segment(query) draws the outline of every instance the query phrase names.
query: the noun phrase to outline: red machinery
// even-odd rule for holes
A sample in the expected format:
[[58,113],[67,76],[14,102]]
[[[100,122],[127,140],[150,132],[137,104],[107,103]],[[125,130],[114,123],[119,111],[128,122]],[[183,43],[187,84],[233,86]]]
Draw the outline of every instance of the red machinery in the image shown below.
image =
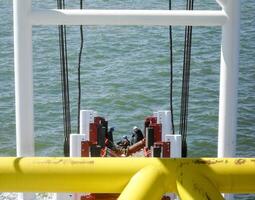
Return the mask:
[[[90,123],[89,136],[89,141],[82,141],[81,146],[81,153],[82,157],[108,157],[106,156],[117,157],[123,156],[127,157],[143,149],[144,155],[146,157],[170,157],[170,142],[162,141],[162,125],[157,123],[157,117],[151,116],[146,118],[145,117],[144,128],[145,139],[142,140],[133,145],[129,146],[126,148],[120,148],[113,143],[113,141],[110,141],[108,137],[108,122],[104,118],[100,117],[94,117],[94,123]],[[81,200],[116,200],[120,194],[89,194],[81,196]],[[162,196],[162,200],[170,200],[170,197],[166,196]]]
[[82,141],[81,146],[81,153],[82,157],[104,157],[105,149],[105,144],[107,141],[107,137],[108,123],[104,118],[100,117],[95,117],[94,119],[94,123],[90,123],[89,136],[89,141]]
[[146,141],[146,145],[144,149],[144,155],[147,157],[170,157],[170,142],[168,142],[162,141],[162,124],[157,123],[157,118],[153,116],[152,116],[145,118],[144,126],[144,130]]

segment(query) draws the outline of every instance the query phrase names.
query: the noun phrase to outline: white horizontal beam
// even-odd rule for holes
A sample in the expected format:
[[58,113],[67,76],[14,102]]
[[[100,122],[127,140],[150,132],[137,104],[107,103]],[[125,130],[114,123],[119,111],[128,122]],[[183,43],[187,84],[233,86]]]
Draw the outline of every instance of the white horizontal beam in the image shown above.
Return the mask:
[[227,16],[224,11],[211,11],[205,10],[201,11],[171,10],[105,10],[66,10],[54,9],[52,10],[45,10],[33,11],[31,15],[31,21],[32,25],[160,25],[162,26],[177,25],[208,26],[217,26],[222,25],[227,21]]

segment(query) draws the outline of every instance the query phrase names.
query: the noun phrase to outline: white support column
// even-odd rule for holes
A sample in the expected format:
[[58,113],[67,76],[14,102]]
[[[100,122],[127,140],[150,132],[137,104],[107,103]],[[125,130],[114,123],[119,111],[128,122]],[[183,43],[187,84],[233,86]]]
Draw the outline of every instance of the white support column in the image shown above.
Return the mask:
[[[227,22],[223,25],[222,30],[221,62],[220,77],[220,87],[219,110],[219,119],[218,142],[218,157],[234,157],[236,150],[236,141],[237,107],[238,78],[239,64],[239,48],[240,26],[240,1],[238,0],[233,1],[227,0],[217,0],[217,1],[228,16]],[[224,194],[224,198],[227,200],[233,199],[233,194]]]
[[33,81],[32,58],[32,27],[29,21],[29,16],[31,12],[31,0],[14,0],[14,55],[15,77],[15,87],[16,109],[16,136],[17,152],[17,156],[34,156],[33,118]]
[[80,110],[80,134],[85,134],[85,139],[88,140],[89,140],[89,127],[90,123],[93,123],[94,121],[94,117],[98,116],[97,115],[97,113],[95,111],[91,110]]
[[177,134],[173,135],[174,134],[168,134],[166,135],[165,136],[164,141],[170,142],[171,144],[171,156],[169,157],[174,158],[181,158],[182,152],[182,140],[181,135]]
[[[17,156],[34,156],[34,149],[33,108],[33,90],[32,55],[32,26],[30,22],[30,17],[32,8],[32,4],[31,0],[13,0],[14,26],[14,56],[15,78],[15,87],[16,109],[16,142]],[[30,193],[19,194],[19,199],[27,199],[25,200],[35,199],[35,195]]]
[[163,111],[158,111],[157,114],[157,123],[161,123],[162,125],[162,138],[165,138],[165,135],[169,134],[173,134],[172,125],[171,115],[171,111],[167,110]]
[[220,79],[220,86],[219,109],[219,119],[218,142],[218,157],[235,157],[236,140],[237,108],[237,97],[238,81],[239,59],[239,47],[240,25],[240,1],[238,0],[233,1],[227,0],[218,0],[223,9],[228,16],[227,22],[223,25],[222,34],[221,60]]
[[71,134],[70,137],[70,157],[81,157],[81,143],[82,141],[86,141],[86,135],[84,134]]

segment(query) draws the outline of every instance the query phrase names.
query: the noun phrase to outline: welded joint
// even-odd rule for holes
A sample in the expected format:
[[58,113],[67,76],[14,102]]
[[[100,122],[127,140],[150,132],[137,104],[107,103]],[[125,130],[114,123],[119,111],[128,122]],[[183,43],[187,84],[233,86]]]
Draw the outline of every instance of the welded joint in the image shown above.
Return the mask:
[[204,175],[202,174],[197,170],[193,167],[183,165],[185,166],[180,166],[177,172],[177,176],[176,181],[177,191],[180,198],[186,200],[224,200],[224,199],[217,187],[218,186],[214,183]]
[[157,166],[150,165],[145,167],[140,170],[131,178],[129,182],[124,189],[118,199],[119,200],[134,200],[134,199],[138,200],[157,199],[161,199],[163,195],[163,194],[167,192],[167,177],[164,171],[161,167]]
[[228,2],[230,1],[228,0],[216,0],[216,1],[222,8],[223,10],[224,8],[225,7],[226,7]]

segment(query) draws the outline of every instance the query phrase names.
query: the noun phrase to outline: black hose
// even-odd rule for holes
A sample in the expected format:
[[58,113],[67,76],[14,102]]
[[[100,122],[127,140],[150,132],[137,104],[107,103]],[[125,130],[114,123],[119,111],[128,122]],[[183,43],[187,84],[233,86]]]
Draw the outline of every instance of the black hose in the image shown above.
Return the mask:
[[[180,126],[179,130],[181,135],[182,135],[182,157],[187,157],[187,133],[188,113],[189,92],[190,72],[191,51],[192,37],[192,26],[186,26],[185,29],[185,36],[184,51],[183,68],[182,89],[181,103],[180,122]],[[193,6],[194,2],[193,0],[187,0],[186,5],[186,10],[193,10]]]
[[[81,79],[80,72],[81,64],[82,52],[84,44],[83,27],[84,26],[80,25],[80,37],[81,39],[80,48],[78,62],[78,108],[77,115],[78,113],[77,117],[78,115],[77,124],[77,131],[79,134],[80,128],[80,115],[81,99]],[[80,0],[80,9],[83,9],[83,0]]]
[[[170,100],[170,104],[171,120],[173,135],[175,132],[174,124],[173,113],[173,45],[172,40],[173,42],[172,37],[172,26],[169,26],[169,48],[170,58],[169,63],[170,61],[170,98],[169,96]],[[169,10],[173,9],[172,8],[171,4],[171,0],[169,0]]]
[[[64,154],[65,156],[69,156],[69,139],[71,131],[71,124],[70,107],[69,90],[68,69],[68,60],[66,32],[66,26],[60,25],[58,26],[59,34],[59,39],[60,59],[61,79],[62,95],[63,115],[64,135]],[[60,9],[65,9],[65,1],[63,0],[57,0],[57,8]]]

